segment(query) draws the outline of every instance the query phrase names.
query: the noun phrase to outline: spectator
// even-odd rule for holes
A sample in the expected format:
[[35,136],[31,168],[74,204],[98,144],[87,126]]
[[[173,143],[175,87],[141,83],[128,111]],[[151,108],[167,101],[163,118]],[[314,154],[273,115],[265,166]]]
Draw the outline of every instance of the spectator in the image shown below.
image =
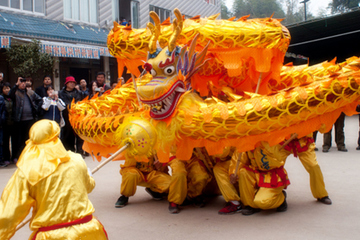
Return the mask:
[[5,127],[4,122],[5,124],[5,116],[6,110],[5,105],[5,101],[2,95],[0,95],[0,147],[0,167],[5,167],[9,164],[7,163],[5,163],[3,156],[3,127]]
[[[66,109],[63,112],[63,117],[65,122],[65,126],[62,128],[61,137],[63,143],[66,149],[71,151],[75,151],[75,141],[76,135],[73,129],[70,124],[69,119],[68,107],[69,109],[74,98],[75,103],[83,99],[81,92],[75,89],[76,82],[74,77],[69,75],[66,79],[64,88],[59,92],[59,98],[63,100],[66,105]],[[77,146],[77,152],[81,152],[83,150],[80,150]]]
[[81,79],[80,82],[80,90],[85,98],[87,96],[89,95],[89,91],[87,87],[87,83],[85,79]]
[[111,89],[114,89],[117,85],[119,83],[113,82],[111,86]]
[[58,97],[58,93],[52,89],[54,88],[50,85],[46,87],[47,93],[48,96],[43,98],[43,102],[42,109],[44,109],[44,112],[43,119],[47,119],[55,121],[61,126],[59,127],[64,127],[65,123],[62,114],[62,112],[66,107],[65,103],[59,98]]
[[49,85],[53,84],[52,83],[51,77],[49,75],[45,75],[47,76],[44,76],[43,81],[43,85],[37,88],[36,89],[35,91],[41,98],[46,97],[48,96],[45,88]]
[[[337,145],[338,151],[346,152],[348,151],[345,146],[344,126],[345,122],[345,114],[342,112],[339,117],[336,121],[334,125],[335,127],[335,141]],[[330,131],[324,134],[323,139],[323,152],[329,152],[330,148],[332,144],[332,134],[331,136],[332,128]]]
[[25,146],[25,142],[29,137],[28,133],[32,125],[38,118],[38,114],[42,104],[42,98],[32,90],[26,89],[26,79],[19,76],[16,85],[11,89],[10,93],[10,97],[13,102],[13,108],[12,112],[14,123],[14,134],[16,150],[14,152],[14,162],[16,163],[22,151]]
[[4,75],[1,71],[0,73],[0,90],[1,90],[4,83],[3,76],[4,78]]
[[123,77],[119,77],[121,78],[118,78],[118,82],[121,82],[121,85],[124,85],[126,82],[124,78]]
[[97,93],[100,93],[100,88],[97,87],[97,82],[95,81],[94,80],[91,84],[91,88],[89,90],[89,99],[93,97],[95,97],[93,96]]
[[[5,121],[3,125],[3,156],[5,164],[9,165],[7,164],[13,163],[14,148],[15,144],[14,137],[14,124],[12,116],[13,101],[11,99],[9,95],[11,87],[10,83],[6,82],[3,84],[2,93],[3,98],[4,96],[5,104]],[[11,143],[10,141],[11,138]]]
[[126,26],[128,23],[125,18],[122,18],[120,25]]
[[101,95],[106,91],[110,89],[111,89],[111,87],[105,84],[105,73],[103,72],[99,72],[98,74],[97,72],[96,80],[98,88],[100,88],[100,95]]
[[31,90],[33,90],[32,85],[33,87],[33,81],[31,77],[27,77],[26,80],[26,89]]

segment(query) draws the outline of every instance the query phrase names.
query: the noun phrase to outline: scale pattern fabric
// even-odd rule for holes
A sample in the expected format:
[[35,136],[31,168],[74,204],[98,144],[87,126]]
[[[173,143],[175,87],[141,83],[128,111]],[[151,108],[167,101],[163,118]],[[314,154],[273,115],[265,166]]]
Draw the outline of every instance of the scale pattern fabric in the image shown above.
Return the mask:
[[[154,106],[138,102],[134,85],[131,81],[108,92],[99,97],[84,100],[73,105],[70,111],[70,122],[77,134],[85,140],[85,151],[92,152],[100,159],[100,155],[106,157],[117,150],[121,145],[120,129],[129,117],[138,116],[156,128],[158,140],[154,147],[161,162],[168,162],[170,153],[182,160],[190,160],[194,147],[205,147],[210,155],[220,154],[225,147],[232,146],[242,152],[254,149],[260,142],[266,140],[271,145],[278,144],[293,133],[297,133],[300,138],[316,130],[327,133],[342,111],[348,115],[356,114],[355,108],[360,98],[360,58],[353,57],[337,65],[334,60],[313,66],[282,66],[283,55],[287,48],[290,37],[287,30],[276,20],[270,18],[250,20],[245,18],[236,22],[221,20],[196,18],[188,21],[177,18],[177,24],[163,23],[157,28],[161,29],[158,42],[163,51],[169,51],[172,37],[169,29],[181,29],[175,44],[180,45],[179,49],[181,62],[186,65],[183,56],[196,56],[204,62],[195,62],[200,68],[190,79],[189,72],[180,68],[174,81],[183,82],[186,91],[179,99],[173,114],[165,120],[156,120],[150,115]],[[108,38],[108,45],[111,52],[117,57],[119,62],[126,62],[129,72],[136,74],[135,70],[127,64],[145,59],[154,30],[128,28],[115,25]],[[243,58],[239,55],[241,70],[245,77],[240,81],[230,82],[226,79],[234,78],[223,57],[217,53],[226,50],[249,51],[249,56]],[[138,90],[146,86],[150,93],[153,76],[149,73],[135,79]],[[207,64],[213,64],[218,61],[218,68],[227,69],[219,75],[211,73],[204,75]],[[149,59],[153,62],[168,63],[170,58],[164,59],[156,58],[165,55],[157,52]],[[242,43],[225,44],[230,37],[238,40]],[[254,51],[262,56],[262,62],[252,58]],[[267,58],[267,51],[277,51],[274,56]],[[158,97],[167,93],[154,91],[154,96]],[[264,37],[267,33],[275,34],[272,37]],[[233,31],[233,26],[239,26],[238,31]],[[150,25],[149,29],[154,29],[158,26]],[[258,94],[254,92],[259,84]],[[245,37],[247,41],[241,42]],[[263,36],[266,40],[262,42]]]

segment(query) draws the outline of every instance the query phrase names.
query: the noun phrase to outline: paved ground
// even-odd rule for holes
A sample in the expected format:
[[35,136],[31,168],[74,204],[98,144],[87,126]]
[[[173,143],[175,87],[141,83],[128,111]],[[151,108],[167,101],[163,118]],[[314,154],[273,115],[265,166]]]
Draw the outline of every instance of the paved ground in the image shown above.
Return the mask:
[[[288,188],[288,212],[278,213],[274,211],[265,211],[249,216],[238,214],[227,216],[218,215],[217,211],[224,206],[224,200],[220,196],[210,200],[206,208],[198,209],[190,206],[182,209],[180,213],[176,215],[169,214],[167,208],[169,204],[165,201],[153,201],[141,186],[134,197],[130,198],[129,205],[121,209],[114,208],[114,204],[119,196],[119,189],[121,178],[119,174],[119,162],[111,162],[94,175],[97,185],[94,191],[90,194],[90,198],[96,209],[95,215],[104,225],[109,235],[109,239],[119,239],[123,240],[132,239],[171,239],[175,240],[202,239],[210,240],[215,239],[313,239],[359,239],[360,230],[360,205],[357,201],[360,197],[359,187],[360,151],[356,151],[358,132],[358,116],[346,117],[345,130],[347,153],[338,152],[335,146],[327,153],[321,153],[322,135],[318,135],[317,147],[319,147],[318,160],[323,172],[327,189],[333,202],[331,206],[321,204],[312,197],[309,186],[308,175],[299,161],[293,157],[289,157],[285,166],[288,172],[291,182]],[[5,187],[6,183],[15,170],[15,165],[4,169],[0,169],[0,192]],[[31,232],[27,225],[16,233],[12,239],[17,240],[27,239]],[[87,157],[85,161],[92,170],[98,163],[93,161],[91,157]]]

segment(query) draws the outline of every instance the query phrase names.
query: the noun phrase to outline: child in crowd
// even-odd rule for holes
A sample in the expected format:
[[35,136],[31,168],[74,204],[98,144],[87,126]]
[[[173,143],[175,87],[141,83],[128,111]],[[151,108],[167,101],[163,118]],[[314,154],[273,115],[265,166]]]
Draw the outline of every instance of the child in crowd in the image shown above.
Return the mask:
[[54,91],[53,87],[51,85],[46,87],[45,88],[48,96],[43,98],[43,103],[42,107],[45,111],[43,117],[45,119],[53,120],[57,122],[60,126],[62,128],[65,124],[64,120],[62,116],[62,112],[66,107],[65,103],[59,98],[58,97],[57,91]]

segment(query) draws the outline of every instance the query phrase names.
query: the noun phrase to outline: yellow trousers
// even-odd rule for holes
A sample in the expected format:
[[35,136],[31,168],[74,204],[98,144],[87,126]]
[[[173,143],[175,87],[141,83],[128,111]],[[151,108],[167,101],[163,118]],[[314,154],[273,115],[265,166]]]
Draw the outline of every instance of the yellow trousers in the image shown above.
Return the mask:
[[152,171],[145,176],[140,170],[134,167],[121,168],[120,173],[122,176],[121,190],[121,194],[127,197],[133,196],[135,194],[137,186],[141,186],[149,188],[153,191],[161,193],[168,191],[171,179],[171,176],[165,173],[158,171]]
[[172,170],[172,174],[171,179],[169,190],[168,201],[181,205],[185,199],[187,195],[191,198],[201,195],[208,182],[210,183],[211,177],[203,167],[197,160],[189,160],[189,162],[183,161],[177,159],[173,159],[169,164]]
[[312,194],[315,198],[322,198],[326,196],[328,196],[328,192],[326,191],[325,186],[323,175],[319,165],[318,164],[316,154],[314,148],[315,150],[315,143],[311,143],[308,147],[308,150],[297,154],[301,162],[306,170],[309,174],[310,180],[310,186]]
[[240,192],[241,200],[244,205],[265,210],[269,209],[273,209],[279,207],[283,203],[285,198],[282,192],[284,186],[276,188],[267,188],[261,187],[259,188],[257,184],[259,180],[257,175],[255,173],[244,168],[239,169],[239,188]]
[[234,185],[230,183],[229,170],[230,165],[230,161],[222,161],[224,162],[219,162],[214,166],[213,171],[215,178],[222,195],[224,198],[226,202],[233,201],[240,201],[240,197]]

